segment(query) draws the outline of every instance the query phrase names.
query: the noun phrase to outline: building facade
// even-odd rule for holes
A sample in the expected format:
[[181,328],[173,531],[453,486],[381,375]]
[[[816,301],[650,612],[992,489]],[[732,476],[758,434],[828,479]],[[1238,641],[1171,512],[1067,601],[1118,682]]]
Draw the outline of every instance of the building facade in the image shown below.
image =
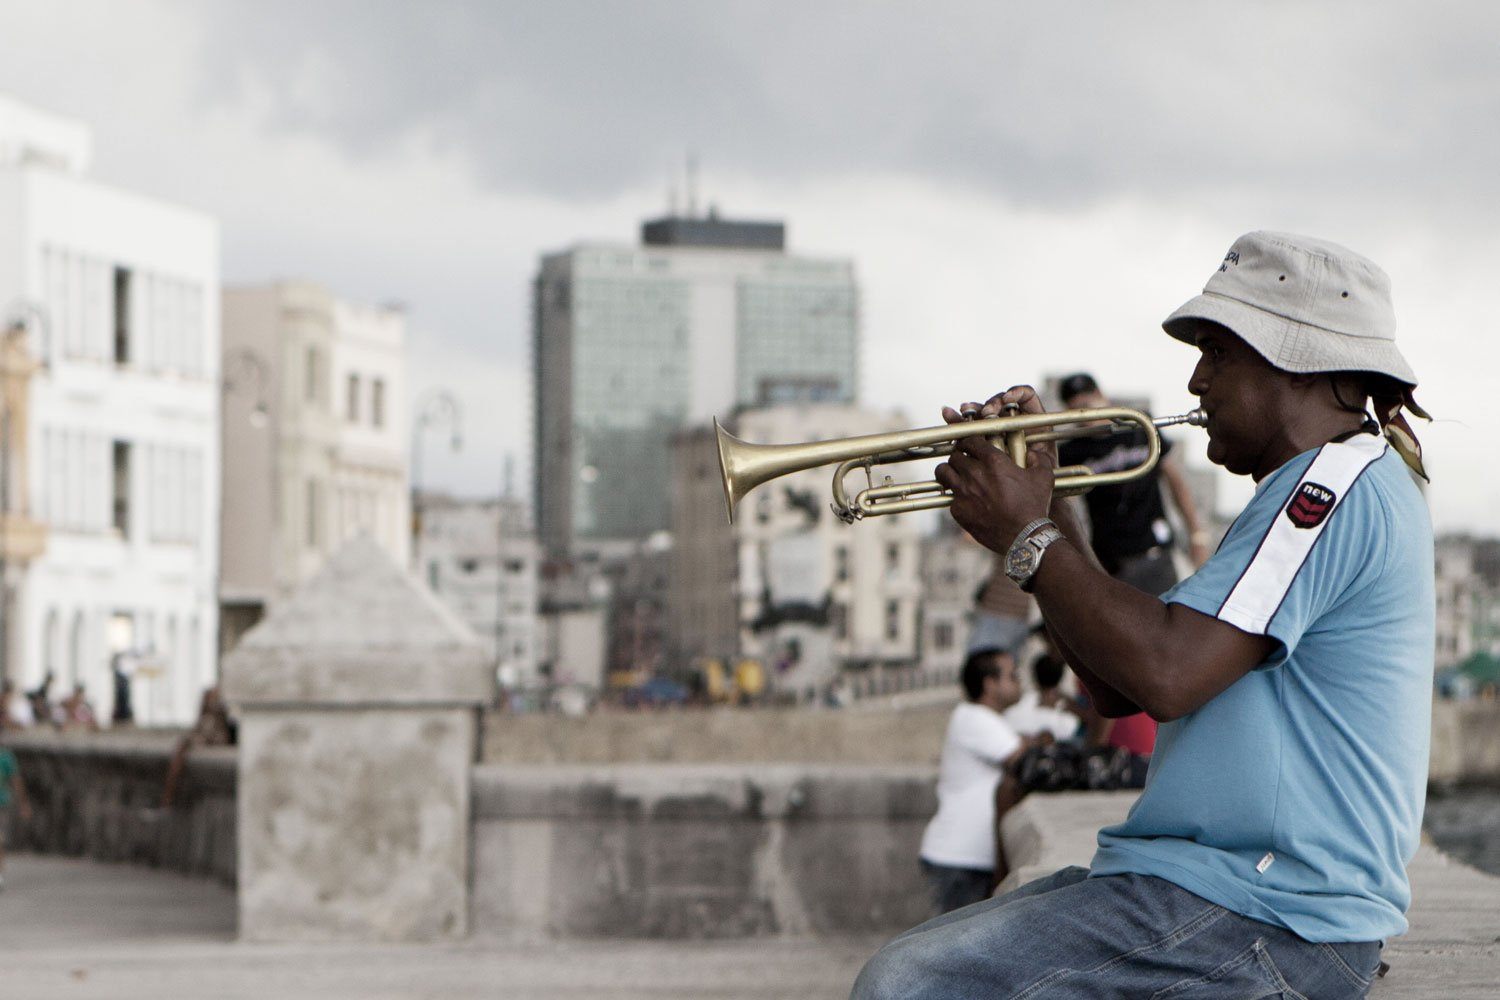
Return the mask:
[[1500,655],[1500,540],[1474,537],[1462,534],[1450,534],[1437,538],[1435,546],[1436,631],[1435,668],[1440,670],[1460,664],[1476,654]]
[[551,557],[572,553],[579,544],[640,539],[669,526],[670,441],[678,431],[743,407],[802,400],[850,403],[857,398],[858,296],[851,261],[787,254],[782,224],[732,222],[712,219],[664,219],[644,224],[642,246],[586,244],[543,257],[534,286],[533,316],[535,504],[543,548]]
[[921,547],[922,592],[920,634],[920,664],[924,670],[937,671],[959,670],[965,660],[973,628],[978,594],[989,579],[995,565],[995,554],[977,543],[958,527],[951,517],[944,515],[939,521],[937,532],[923,539]]
[[533,687],[538,683],[540,629],[539,614],[539,550],[524,502],[509,498],[465,500],[427,494],[422,500],[422,516],[415,561],[427,586],[472,628],[493,658],[500,683],[506,688]]
[[[726,529],[724,500],[713,434],[700,431],[676,438],[671,617],[677,628],[676,650],[678,661],[758,659],[779,687],[801,690],[825,684],[843,669],[916,665],[918,658],[918,623],[922,589],[920,551],[927,518],[922,515],[872,517],[850,525],[831,512],[830,470],[822,467],[786,475],[759,487],[740,503],[732,532]],[[733,423],[733,433],[751,443],[821,440],[909,428],[903,417],[840,404],[802,403],[742,411]],[[851,493],[864,483],[856,473],[848,483]],[[896,466],[888,473],[899,480],[904,467]]]
[[[6,327],[24,332],[29,392],[16,396],[17,356],[8,355],[6,422],[24,428],[24,436],[6,438],[5,577],[6,670],[14,682],[32,688],[50,673],[54,698],[81,684],[104,719],[128,696],[135,721],[146,724],[189,722],[195,715],[201,690],[215,683],[216,575],[219,546],[219,235],[217,221],[202,213],[99,183],[88,176],[91,137],[86,126],[0,97],[0,303]],[[18,552],[12,535],[32,523],[45,527],[46,539]]]
[[225,375],[222,433],[224,454],[232,457],[223,467],[223,540],[220,596],[223,612],[222,648],[227,650],[273,606],[319,569],[328,555],[357,534],[368,533],[401,566],[409,565],[411,547],[408,484],[405,317],[400,308],[359,306],[338,300],[323,287],[308,282],[282,282],[271,285],[229,289],[223,293],[223,360]]

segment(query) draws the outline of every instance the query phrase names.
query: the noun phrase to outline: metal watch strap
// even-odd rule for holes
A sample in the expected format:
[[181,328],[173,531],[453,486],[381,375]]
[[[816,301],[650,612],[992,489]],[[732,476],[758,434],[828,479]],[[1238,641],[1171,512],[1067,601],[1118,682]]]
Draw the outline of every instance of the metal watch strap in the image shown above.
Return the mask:
[[1025,593],[1029,593],[1033,591],[1037,574],[1040,568],[1042,557],[1049,546],[1064,537],[1060,529],[1054,524],[1049,521],[1048,525],[1037,531],[1023,542],[1032,546],[1036,552],[1037,560],[1033,566],[1031,574],[1024,580],[1017,583],[1018,587]]
[[1009,548],[1013,550],[1025,541],[1036,531],[1046,525],[1055,523],[1048,517],[1043,516],[1035,519],[1025,525],[1016,536]]

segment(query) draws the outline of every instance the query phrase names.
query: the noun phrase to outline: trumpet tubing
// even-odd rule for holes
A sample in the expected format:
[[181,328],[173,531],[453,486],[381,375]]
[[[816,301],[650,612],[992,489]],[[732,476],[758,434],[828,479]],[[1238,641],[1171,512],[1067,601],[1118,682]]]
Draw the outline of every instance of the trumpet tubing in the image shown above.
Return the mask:
[[1160,428],[1181,424],[1204,426],[1207,418],[1202,410],[1154,419],[1140,411],[1119,406],[1036,414],[1016,414],[933,427],[805,443],[771,445],[753,444],[732,436],[714,419],[723,485],[731,524],[739,501],[757,486],[784,475],[838,462],[833,484],[833,509],[838,516],[849,522],[865,517],[949,506],[952,495],[936,482],[872,485],[849,500],[842,481],[854,469],[938,457],[950,453],[957,441],[972,437],[990,437],[1023,467],[1029,444],[1108,434],[1136,425],[1147,431],[1148,457],[1133,468],[1097,474],[1082,466],[1057,469],[1054,489],[1070,494],[1147,475],[1160,458]]

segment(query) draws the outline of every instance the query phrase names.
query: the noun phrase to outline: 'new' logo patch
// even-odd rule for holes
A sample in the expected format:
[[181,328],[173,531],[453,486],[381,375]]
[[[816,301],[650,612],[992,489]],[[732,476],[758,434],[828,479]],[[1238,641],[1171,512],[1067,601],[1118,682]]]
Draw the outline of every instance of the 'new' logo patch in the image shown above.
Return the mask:
[[1286,508],[1286,514],[1296,528],[1311,529],[1322,523],[1336,502],[1336,494],[1325,486],[1311,482],[1304,482],[1300,486]]

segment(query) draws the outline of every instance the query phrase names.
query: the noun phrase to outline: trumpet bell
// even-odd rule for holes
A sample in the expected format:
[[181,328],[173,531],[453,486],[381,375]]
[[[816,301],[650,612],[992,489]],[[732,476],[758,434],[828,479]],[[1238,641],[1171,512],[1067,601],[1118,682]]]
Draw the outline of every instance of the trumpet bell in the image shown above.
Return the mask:
[[755,484],[744,486],[742,478],[737,475],[738,467],[736,459],[739,452],[747,443],[726,431],[715,417],[713,423],[716,438],[720,472],[723,486],[729,523],[733,524],[737,503]]

